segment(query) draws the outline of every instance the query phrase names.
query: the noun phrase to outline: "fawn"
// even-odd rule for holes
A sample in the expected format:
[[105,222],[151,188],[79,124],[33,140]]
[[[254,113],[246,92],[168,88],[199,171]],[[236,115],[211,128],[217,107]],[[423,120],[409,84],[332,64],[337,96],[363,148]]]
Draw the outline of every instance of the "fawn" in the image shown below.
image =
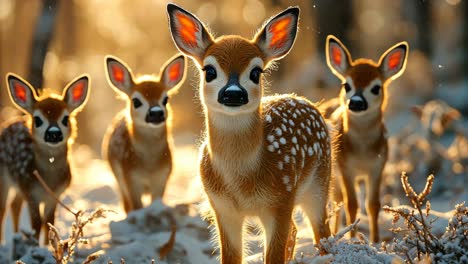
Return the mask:
[[[10,208],[13,222],[14,231],[18,232],[20,214],[23,200],[27,201],[32,228],[35,232],[35,237],[39,238],[41,228],[48,230],[47,223],[54,224],[57,203],[53,196],[44,189],[34,175],[36,170],[50,188],[58,198],[69,185],[71,180],[70,161],[69,151],[76,135],[76,125],[75,116],[82,108],[86,102],[89,91],[90,81],[87,75],[80,76],[67,85],[62,96],[44,91],[41,95],[27,82],[16,74],[8,73],[6,78],[9,94],[16,107],[23,111],[26,115],[26,119],[20,118],[11,121],[7,121],[0,136],[0,238],[2,238],[2,223],[6,208],[7,198],[10,189],[15,188],[16,192]],[[41,217],[40,204],[45,206]],[[47,235],[44,235],[44,244],[48,243]]]
[[[379,241],[378,224],[378,216],[380,208],[380,188],[382,173],[388,154],[388,149],[385,126],[382,120],[386,105],[386,92],[388,84],[402,74],[406,66],[408,51],[408,44],[404,42],[399,43],[387,50],[381,57],[378,63],[368,59],[358,59],[353,61],[347,48],[335,37],[331,35],[327,37],[326,48],[327,63],[332,72],[343,82],[339,97],[339,106],[330,118],[336,122],[336,128],[340,135],[337,139],[337,154],[336,160],[341,176],[336,178],[340,181],[343,198],[338,192],[336,200],[344,199],[347,224],[351,224],[355,221],[357,210],[357,201],[355,189],[355,182],[360,176],[364,177],[366,189],[366,208],[370,221],[370,239],[375,242]],[[341,191],[336,187],[337,192]]]
[[153,200],[162,198],[172,167],[171,142],[168,138],[168,126],[166,125],[170,110],[168,103],[169,93],[175,91],[185,78],[186,61],[184,55],[179,55],[172,58],[161,68],[160,77],[145,75],[135,78],[130,68],[118,58],[111,56],[105,57],[105,67],[109,82],[116,91],[123,94],[127,99],[128,107],[118,114],[109,128],[103,142],[103,154],[108,161],[117,180],[126,213],[136,209],[142,208],[142,195],[148,192]]
[[194,59],[202,76],[200,83],[200,96],[205,115],[206,137],[200,151],[200,174],[216,224],[222,263],[241,263],[243,256],[243,220],[249,216],[258,217],[263,227],[265,238],[265,263],[283,263],[292,256],[295,239],[295,230],[292,215],[295,206],[299,205],[307,215],[314,232],[316,241],[329,235],[326,207],[328,197],[331,163],[330,137],[325,122],[317,108],[305,98],[293,95],[263,96],[263,73],[273,62],[286,56],[295,41],[299,16],[299,7],[291,7],[272,18],[265,24],[252,40],[237,36],[224,36],[214,39],[201,21],[192,14],[173,4],[168,4],[167,8],[171,33],[176,46],[180,51]]

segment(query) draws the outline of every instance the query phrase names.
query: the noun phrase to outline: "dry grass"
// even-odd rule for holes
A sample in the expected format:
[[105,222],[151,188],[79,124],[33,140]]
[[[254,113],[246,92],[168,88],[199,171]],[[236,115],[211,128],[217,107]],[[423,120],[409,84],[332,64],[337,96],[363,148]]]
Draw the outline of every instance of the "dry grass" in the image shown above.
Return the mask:
[[468,262],[468,208],[463,203],[456,206],[453,216],[445,232],[441,237],[437,237],[432,231],[432,225],[437,219],[430,216],[431,205],[427,197],[431,191],[432,186],[434,182],[434,176],[430,175],[427,179],[425,187],[420,193],[416,193],[409,183],[407,174],[402,172],[401,181],[406,195],[414,208],[400,207],[392,207],[384,206],[384,211],[388,213],[392,213],[394,217],[393,224],[396,224],[400,219],[404,220],[406,228],[392,228],[391,232],[404,235],[401,240],[396,239],[391,247],[394,252],[405,256],[408,263],[422,262],[429,263],[433,262],[454,263],[464,263]]

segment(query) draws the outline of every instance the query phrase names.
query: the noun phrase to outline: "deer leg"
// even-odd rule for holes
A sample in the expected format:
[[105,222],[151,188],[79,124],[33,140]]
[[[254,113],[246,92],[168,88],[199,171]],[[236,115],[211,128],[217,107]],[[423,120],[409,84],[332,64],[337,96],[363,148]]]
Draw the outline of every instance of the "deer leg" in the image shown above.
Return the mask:
[[152,181],[151,188],[151,200],[153,201],[157,199],[162,199],[165,191],[166,186],[171,170],[171,168],[162,168],[159,174],[153,175],[154,177]]
[[215,215],[217,231],[221,254],[220,258],[222,264],[238,264],[242,263],[242,257],[243,251],[242,242],[243,220],[243,216],[234,208],[230,206],[224,206],[221,204],[218,206],[212,203]]
[[[339,175],[334,175],[336,176],[332,177],[333,191],[332,189],[333,200],[332,202],[337,205],[343,202],[343,192],[341,186],[339,177],[342,177]],[[342,208],[339,208],[339,210],[334,210],[337,208],[333,207],[334,213],[334,222],[332,228],[334,234],[336,234],[337,233],[339,228],[342,223]]]
[[44,240],[44,244],[47,245],[49,244],[48,234],[49,228],[48,223],[52,225],[56,224],[55,223],[55,213],[57,204],[56,202],[52,200],[48,200],[45,205],[44,210],[44,218],[43,229],[45,232]]
[[145,190],[144,189],[143,183],[141,178],[143,175],[136,173],[128,172],[127,175],[125,183],[129,194],[128,200],[131,205],[131,210],[135,210],[139,209],[143,207],[143,204],[141,199],[143,194]]
[[5,177],[4,175],[0,176],[0,243],[3,239],[3,222],[5,214],[6,208],[7,199],[8,195],[9,188],[5,182],[1,177]]
[[294,256],[294,253],[296,242],[297,228],[295,223],[293,219],[291,222],[291,224],[290,231],[288,236],[288,240],[286,246],[286,253],[285,257],[288,262],[292,260]]
[[330,236],[330,231],[329,226],[327,222],[327,212],[326,205],[328,201],[327,193],[317,193],[317,190],[310,190],[305,193],[301,202],[300,205],[309,220],[311,226],[314,234],[315,243],[319,243],[320,239]]
[[[355,222],[357,213],[358,205],[355,188],[354,183],[354,179],[353,175],[346,173],[343,172],[342,179],[342,188],[345,208],[346,214],[346,223],[348,226]],[[351,237],[354,237],[356,232],[355,230],[351,230],[350,233]]]
[[293,206],[291,203],[290,205],[270,210],[266,213],[260,215],[260,219],[264,228],[266,238],[265,245],[265,264],[280,263],[285,263],[286,257],[290,254],[287,250],[288,241],[290,244],[290,232],[292,232],[292,222],[291,218],[292,216]]
[[378,217],[380,209],[381,204],[380,203],[380,189],[383,166],[379,164],[375,169],[370,176],[366,181],[366,209],[369,219],[369,223],[370,237],[371,241],[375,243],[379,241]]
[[132,209],[131,201],[127,192],[128,192],[128,189],[126,190],[123,189],[127,187],[125,186],[119,182],[118,186],[122,201],[124,209],[127,215]]
[[23,199],[22,195],[17,191],[14,197],[12,203],[11,201],[10,207],[12,218],[14,233],[19,232],[19,225],[20,215],[22,207]]
[[30,219],[30,221],[33,231],[35,231],[35,235],[34,233],[35,238],[39,241],[39,238],[42,224],[42,220],[40,214],[39,205],[39,201],[38,201],[33,197],[28,197],[28,207]]

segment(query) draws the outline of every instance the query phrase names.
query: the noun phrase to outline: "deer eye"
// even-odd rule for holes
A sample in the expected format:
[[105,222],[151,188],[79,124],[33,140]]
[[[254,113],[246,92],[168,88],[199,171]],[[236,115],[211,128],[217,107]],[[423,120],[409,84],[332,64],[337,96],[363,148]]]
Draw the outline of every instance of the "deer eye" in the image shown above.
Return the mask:
[[216,70],[213,66],[209,65],[208,65],[203,68],[203,71],[205,71],[205,78],[206,82],[210,82],[215,79],[217,78],[217,74]]
[[380,91],[381,87],[380,85],[376,85],[372,87],[371,92],[372,93],[375,95],[378,95]]
[[141,100],[137,98],[133,98],[132,100],[134,108],[136,109],[140,107],[141,105],[142,107],[142,103]]
[[345,83],[344,82],[343,87],[347,93],[348,92],[351,91],[351,86],[347,83]]
[[41,126],[43,123],[42,119],[38,116],[34,116],[34,124],[36,128]]
[[250,80],[256,84],[258,84],[260,79],[261,73],[264,71],[259,67],[255,67],[250,73]]
[[64,126],[67,127],[69,122],[69,116],[67,115],[65,115],[62,120],[63,121],[61,121]]
[[168,96],[165,96],[162,102],[163,105],[166,106],[168,102],[168,98],[169,100]]

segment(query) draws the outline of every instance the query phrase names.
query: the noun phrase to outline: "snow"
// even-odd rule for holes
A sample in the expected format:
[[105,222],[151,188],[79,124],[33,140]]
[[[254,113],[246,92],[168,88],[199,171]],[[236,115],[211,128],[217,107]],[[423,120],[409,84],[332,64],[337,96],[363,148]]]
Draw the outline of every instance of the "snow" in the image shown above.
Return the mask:
[[[133,212],[126,217],[121,207],[117,186],[106,162],[96,157],[87,146],[78,145],[74,147],[73,181],[71,186],[61,198],[64,203],[74,209],[83,209],[89,211],[99,207],[115,211],[105,219],[94,222],[85,228],[85,236],[89,241],[89,245],[79,245],[75,262],[83,261],[91,253],[101,255],[95,263],[106,263],[110,260],[119,264],[121,257],[128,263],[150,263],[153,258],[159,263],[218,263],[208,223],[201,219],[196,204],[202,200],[202,186],[197,176],[198,150],[191,143],[179,144],[174,155],[176,164],[184,164],[184,166],[174,166],[174,174],[170,181],[163,201],[156,201],[144,209]],[[350,239],[347,235],[339,239],[328,238],[330,254],[318,256],[312,240],[313,234],[305,220],[297,212],[298,238],[293,263],[345,263],[349,262],[362,263],[399,263],[400,259],[393,255],[385,253],[378,245],[371,245],[364,239]],[[452,217],[455,204],[468,199],[468,191],[461,187],[466,171],[455,175],[439,174],[435,177],[434,193],[429,196],[432,206],[431,217],[438,219],[433,226],[433,233],[441,237],[445,232],[449,221]],[[399,206],[406,206],[398,176],[399,165],[395,157],[387,163],[382,190],[382,205]],[[262,263],[262,236],[253,231],[245,235],[252,253],[246,256],[249,264]],[[393,216],[382,211],[379,216],[380,238],[386,242],[399,237],[388,230],[392,227]],[[10,217],[7,215],[5,227],[7,244],[0,247],[0,263],[9,263],[11,254],[13,234]],[[36,263],[41,259],[48,261],[53,260],[46,249],[28,246],[22,259],[27,263]],[[75,218],[63,208],[58,208],[56,226],[65,236]],[[174,216],[177,228],[174,247],[164,260],[159,260],[159,249],[168,242],[171,235],[171,225],[169,215]],[[368,219],[362,208],[357,216],[360,220],[357,231],[368,235]],[[300,148],[302,156],[317,154],[322,147],[315,142]],[[395,139],[399,132],[393,127],[394,123],[389,120],[392,139],[397,147],[403,146]],[[398,161],[417,161],[419,152],[407,154]],[[23,209],[21,225],[22,229],[28,229],[29,223],[26,209]],[[281,175],[284,181],[283,189],[292,190],[292,178]],[[284,160],[274,165],[276,169],[284,168],[284,163],[291,163],[291,156],[285,154]],[[449,134],[440,138],[449,141],[441,144],[445,149],[452,146],[453,137]],[[266,138],[272,143],[271,148],[281,143],[281,134],[275,142],[275,135]],[[446,247],[456,248],[457,241],[445,238]],[[302,137],[295,137],[290,140],[295,143]],[[404,227],[401,220],[396,226]],[[420,182],[419,178],[415,178],[411,181]],[[274,132],[282,132],[279,128]],[[461,164],[466,161],[460,159]],[[183,142],[194,142],[187,140]]]

